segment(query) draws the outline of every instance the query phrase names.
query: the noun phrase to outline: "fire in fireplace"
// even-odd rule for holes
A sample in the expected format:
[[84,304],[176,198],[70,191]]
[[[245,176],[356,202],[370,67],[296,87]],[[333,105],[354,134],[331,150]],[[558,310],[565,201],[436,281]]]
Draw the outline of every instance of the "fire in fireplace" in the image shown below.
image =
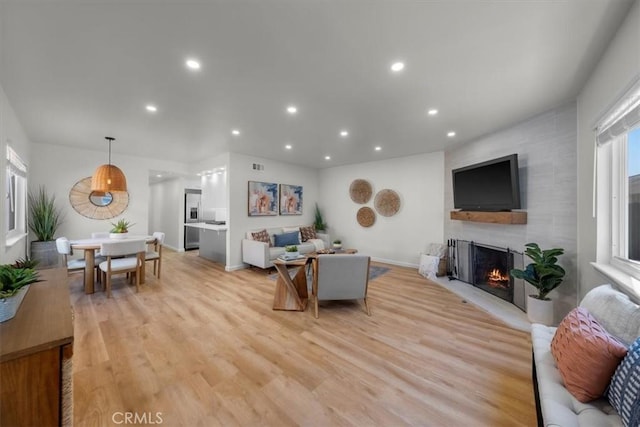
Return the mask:
[[524,281],[512,278],[508,272],[513,268],[522,268],[523,260],[523,253],[515,252],[507,248],[503,248],[461,240],[451,240],[449,244],[453,246],[453,276],[460,280],[471,284],[502,299],[514,304],[523,310],[525,309],[524,292]]

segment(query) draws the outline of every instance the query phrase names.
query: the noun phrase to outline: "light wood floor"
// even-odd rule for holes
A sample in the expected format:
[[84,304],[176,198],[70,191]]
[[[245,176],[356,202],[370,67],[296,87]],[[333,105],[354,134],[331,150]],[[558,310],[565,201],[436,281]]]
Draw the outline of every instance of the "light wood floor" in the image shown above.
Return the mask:
[[512,329],[452,293],[418,275],[415,269],[392,267],[389,272],[369,283],[369,300],[372,316],[368,317],[359,303],[321,303],[319,320],[314,319],[311,306],[304,312],[272,311],[275,284],[264,272],[247,270],[228,273],[220,266],[198,257],[196,252],[180,253],[164,251],[162,280],[157,281],[147,269],[147,282],[138,294],[120,278],[113,282],[113,299],[107,299],[102,291],[87,296],[82,292],[82,274],[71,275],[72,304],[75,310],[74,379],[74,417],[76,426],[107,426],[122,421],[122,412],[133,412],[158,425],[157,412],[166,426],[336,425],[379,426],[417,425],[424,426],[534,426],[536,422],[531,379],[531,350],[529,334]]

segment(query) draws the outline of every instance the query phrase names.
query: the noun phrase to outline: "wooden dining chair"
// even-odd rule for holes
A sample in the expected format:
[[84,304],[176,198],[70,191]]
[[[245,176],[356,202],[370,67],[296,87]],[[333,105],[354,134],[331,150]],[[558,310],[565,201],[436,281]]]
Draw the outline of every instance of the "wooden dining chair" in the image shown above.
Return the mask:
[[[104,277],[105,289],[109,299],[111,295],[112,274],[132,273],[131,278],[135,280],[136,288],[137,293],[140,287],[141,274],[141,268],[146,250],[146,243],[144,239],[136,240],[116,240],[109,242],[105,242],[100,245],[100,251],[103,256],[106,256],[106,260],[98,265]],[[133,254],[135,256],[126,256]]]
[[312,294],[314,299],[315,317],[318,318],[318,300],[339,300],[362,299],[366,313],[370,315],[369,308],[367,302],[367,292],[369,276],[370,256],[351,254],[332,254],[330,255],[318,255],[316,262],[312,287]]
[[145,261],[153,261],[153,273],[159,280],[161,275],[162,253],[162,249],[165,237],[165,232],[154,232],[152,236],[156,239],[153,244],[152,242],[153,250],[146,251],[145,256]]

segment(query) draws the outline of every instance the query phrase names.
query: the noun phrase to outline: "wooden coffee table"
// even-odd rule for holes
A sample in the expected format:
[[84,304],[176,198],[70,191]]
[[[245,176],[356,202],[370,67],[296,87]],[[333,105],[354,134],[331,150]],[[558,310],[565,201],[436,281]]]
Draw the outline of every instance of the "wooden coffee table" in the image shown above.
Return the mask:
[[[278,277],[276,283],[276,288],[274,297],[273,310],[305,311],[308,301],[308,297],[306,273],[305,265],[309,262],[310,258],[302,258],[302,259],[290,261],[284,261],[277,259],[273,261],[278,273]],[[298,270],[292,280],[289,274],[289,267],[298,267]]]

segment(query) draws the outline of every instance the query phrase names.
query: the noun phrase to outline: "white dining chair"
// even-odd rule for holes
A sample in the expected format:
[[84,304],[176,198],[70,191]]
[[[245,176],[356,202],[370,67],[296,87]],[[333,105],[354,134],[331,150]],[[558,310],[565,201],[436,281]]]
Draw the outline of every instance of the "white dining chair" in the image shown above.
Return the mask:
[[61,237],[56,239],[56,247],[58,252],[63,258],[63,263],[66,268],[68,273],[70,272],[83,271],[85,270],[86,264],[84,259],[69,259],[69,256],[72,255],[72,250],[69,239],[65,237]]
[[[106,260],[98,265],[104,277],[105,287],[108,299],[111,297],[111,292],[112,274],[133,273],[132,278],[135,278],[136,292],[138,292],[140,287],[141,272],[141,268],[146,250],[146,244],[145,240],[130,240],[117,240],[101,243],[100,248],[101,255],[106,256]],[[127,255],[135,254],[135,256],[127,256]]]
[[145,254],[145,261],[153,261],[153,273],[159,280],[161,275],[162,253],[162,249],[165,237],[165,232],[154,232],[152,236],[156,239],[153,244],[152,242],[153,250],[148,250]]

